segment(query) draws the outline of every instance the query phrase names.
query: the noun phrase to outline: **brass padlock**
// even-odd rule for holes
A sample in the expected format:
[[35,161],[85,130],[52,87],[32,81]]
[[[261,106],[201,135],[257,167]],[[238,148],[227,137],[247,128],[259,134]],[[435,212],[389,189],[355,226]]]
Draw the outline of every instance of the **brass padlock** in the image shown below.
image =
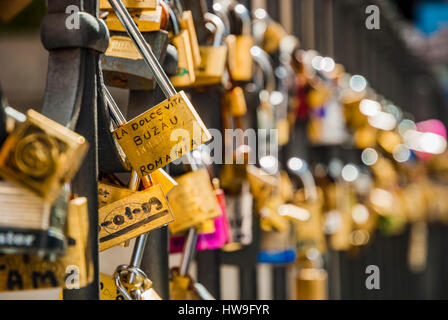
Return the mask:
[[237,4],[233,10],[234,14],[241,20],[242,26],[241,33],[236,35],[230,35],[226,38],[226,42],[228,49],[228,64],[231,78],[235,81],[249,81],[252,79],[253,71],[253,60],[250,52],[255,43],[251,30],[251,20],[249,12],[242,4]]
[[173,30],[170,34],[170,40],[172,44],[176,47],[178,55],[178,65],[177,70],[175,75],[170,77],[170,80],[174,87],[184,88],[192,85],[196,81],[194,60],[193,53],[191,45],[190,34],[188,29],[182,29],[176,15],[173,10],[170,10],[170,19]]
[[233,88],[226,91],[223,96],[224,102],[223,102],[229,109],[229,114],[233,117],[240,117],[244,116],[247,112],[247,108],[246,101],[243,89],[238,86],[233,87]]
[[303,268],[299,270],[299,273],[296,279],[296,300],[327,300],[327,287],[328,277],[327,273],[324,269],[312,268]]
[[[128,9],[140,9],[155,10],[157,6],[158,0],[122,0],[123,5]],[[103,10],[112,11],[112,8],[108,0],[100,0],[99,6],[100,10]]]
[[195,86],[213,85],[221,83],[226,68],[227,58],[227,48],[223,43],[223,39],[225,31],[225,26],[222,20],[217,16],[211,13],[207,13],[203,16],[207,23],[212,23],[215,27],[212,45],[202,45],[199,47],[201,59],[201,63],[196,70],[196,79]]
[[173,211],[176,220],[170,224],[170,231],[175,234],[193,227],[196,227],[205,221],[219,217],[222,213],[218,203],[208,174],[205,168],[199,170],[190,172],[176,179],[178,186],[172,191],[168,197],[169,203]]
[[173,216],[161,186],[157,185],[144,190],[137,192],[104,184],[99,184],[99,198],[101,205],[106,204],[99,207],[99,220],[98,224],[99,234],[99,245],[100,251],[102,251],[136,237],[149,231],[167,224],[173,221]]
[[28,110],[25,122],[17,125],[15,129],[9,136],[0,150],[0,175],[5,178],[21,185],[50,202],[54,201],[58,196],[64,184],[70,181],[81,165],[89,145],[83,137],[54,121],[33,110]]
[[[158,5],[155,9],[151,10],[137,10],[130,12],[130,14],[141,32],[154,32],[164,28],[166,21],[165,22],[166,17],[164,14],[162,7]],[[122,25],[115,13],[111,12],[107,16],[105,20],[107,26],[110,31],[116,31],[125,32],[125,29]]]
[[204,286],[194,282],[194,280],[189,275],[181,276],[178,268],[172,268],[170,272],[170,294],[171,300],[214,300],[214,299]]
[[180,26],[183,30],[187,30],[189,34],[190,46],[192,52],[194,69],[196,69],[200,66],[201,62],[201,56],[195,27],[192,12],[189,10],[181,12],[180,22]]
[[182,91],[172,97],[157,105],[141,115],[121,126],[114,131],[114,136],[126,155],[129,162],[140,176],[145,176],[181,157],[207,141],[211,140],[211,136],[189,100],[184,92]]

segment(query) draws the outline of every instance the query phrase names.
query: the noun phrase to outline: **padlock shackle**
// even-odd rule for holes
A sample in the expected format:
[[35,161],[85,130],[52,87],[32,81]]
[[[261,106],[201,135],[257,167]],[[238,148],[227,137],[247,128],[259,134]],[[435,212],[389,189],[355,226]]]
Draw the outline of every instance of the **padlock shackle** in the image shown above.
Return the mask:
[[272,93],[276,88],[276,79],[274,69],[272,64],[271,59],[267,53],[258,46],[253,46],[250,50],[251,55],[254,60],[261,68],[266,79],[266,83],[264,88],[267,92]]
[[223,40],[225,35],[225,25],[222,19],[218,16],[214,14],[208,12],[204,14],[204,18],[206,21],[206,23],[210,23],[214,25],[215,26],[215,30],[214,35],[212,46],[216,47],[222,45]]
[[213,4],[213,10],[217,16],[221,19],[224,24],[225,32],[224,30],[224,35],[226,36],[230,34],[230,21],[228,16],[228,12],[226,8],[220,3],[219,2]]
[[177,94],[177,92],[151,49],[146,42],[132,18],[120,0],[108,0],[117,16],[136,46],[153,75],[157,83],[166,97],[166,98],[170,98]]
[[126,123],[126,119],[119,108],[105,84],[103,84],[104,97],[106,101],[108,108],[110,112],[109,112],[113,120],[116,124],[117,127],[121,125]]
[[[306,201],[311,203],[318,201],[318,194],[316,184],[313,176],[310,170],[309,170],[307,162],[303,159],[295,158],[288,159],[287,168],[302,181],[304,187],[305,197]],[[297,160],[301,161],[301,167],[297,168],[292,165],[292,160]]]
[[194,254],[198,237],[198,233],[195,227],[188,229],[188,234],[185,243],[181,260],[179,272],[181,276],[186,276],[188,273],[189,268]]
[[239,3],[233,7],[233,12],[238,16],[241,21],[242,25],[241,34],[244,35],[251,35],[252,33],[252,25],[251,16],[249,10],[243,5]]

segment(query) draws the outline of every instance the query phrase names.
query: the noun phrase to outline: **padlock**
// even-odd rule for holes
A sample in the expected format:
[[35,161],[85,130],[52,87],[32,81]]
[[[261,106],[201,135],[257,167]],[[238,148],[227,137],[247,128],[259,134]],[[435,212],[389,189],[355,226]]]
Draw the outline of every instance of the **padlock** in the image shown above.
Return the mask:
[[253,33],[257,43],[269,54],[272,55],[280,49],[280,45],[283,39],[288,36],[287,32],[280,23],[274,21],[263,8],[257,8],[254,12]]
[[[105,83],[110,86],[121,88],[127,88],[133,90],[151,90],[155,88],[155,83],[153,80],[153,74],[148,69],[143,59],[131,39],[123,32],[111,32],[111,37],[109,41],[109,46],[105,53],[101,58],[101,62]],[[144,39],[151,47],[159,62],[162,63],[165,61],[169,39],[168,32],[164,30],[160,30],[156,32],[147,32],[143,33]]]
[[200,53],[198,40],[194,23],[193,14],[191,10],[183,10],[182,4],[181,4],[180,0],[175,0],[176,6],[178,8],[180,16],[180,25],[181,29],[188,31],[189,35],[191,51],[192,51],[193,61],[194,68],[197,69],[201,63],[201,57]]
[[[144,272],[137,267],[135,267],[124,265],[120,265],[116,270],[112,278],[107,275],[102,274],[100,279],[102,286],[100,293],[100,300],[162,300],[156,291],[152,287],[152,283],[148,278]],[[131,275],[133,275],[133,281],[130,281]]]
[[225,26],[222,20],[217,16],[207,12],[204,16],[206,22],[212,24],[215,28],[213,35],[212,45],[201,45],[199,49],[201,58],[201,63],[196,70],[196,79],[195,86],[215,85],[221,83],[224,74],[226,69],[227,57],[227,48],[223,43],[223,39],[225,32]]
[[[213,227],[214,231],[208,232],[200,227],[198,229],[198,238],[196,246],[197,251],[221,249],[230,239],[230,228],[226,213],[226,209],[225,196],[223,191],[219,185],[219,179],[215,178],[212,180],[214,191],[218,201],[221,211],[221,215],[214,219],[206,221],[213,223]],[[170,237],[170,253],[181,253],[185,244],[185,236],[174,236]]]
[[0,291],[33,290],[38,289],[62,287],[66,289],[76,289],[85,286],[93,281],[93,264],[88,255],[88,225],[86,222],[88,217],[87,204],[87,198],[76,198],[68,202],[68,206],[66,235],[68,239],[66,253],[53,261],[39,257],[35,255],[9,254],[0,254]]
[[306,258],[298,261],[298,265],[299,269],[296,278],[296,300],[324,300],[328,299],[328,274],[326,270],[322,268],[322,258],[320,253],[316,250],[310,252]]
[[0,175],[6,179],[19,184],[45,199],[51,203],[58,197],[63,185],[71,180],[81,165],[89,145],[83,137],[54,121],[33,110],[28,110],[25,122],[17,125],[14,131],[10,134],[0,150]]
[[[128,9],[134,10],[135,9],[140,9],[155,10],[157,6],[158,0],[122,0],[123,5]],[[108,0],[100,0],[99,6],[100,10],[104,10],[111,11],[113,10]]]
[[170,33],[170,42],[176,47],[178,54],[178,64],[176,74],[170,77],[170,80],[174,87],[178,88],[182,88],[190,86],[194,83],[196,79],[193,52],[191,45],[190,34],[188,29],[183,29],[180,24],[174,11],[169,7],[169,15],[171,23],[172,29],[172,33]]
[[195,283],[191,277],[186,275],[181,275],[178,268],[173,268],[170,272],[170,294],[171,300],[214,300],[211,294],[201,285]]
[[48,202],[25,189],[21,187],[6,181],[0,181],[0,202],[4,213],[1,217],[0,222],[0,252],[9,254],[14,253],[27,254],[31,254],[46,258],[60,256],[66,251],[66,245],[65,231],[67,215],[68,189],[66,186],[61,194],[55,202],[53,206]]
[[[162,6],[158,6],[153,10],[137,10],[130,13],[134,21],[138,27],[141,32],[154,32],[158,31],[162,29],[166,26],[166,17],[163,12]],[[110,31],[116,31],[125,32],[124,28],[121,24],[116,14],[112,12],[108,14],[105,20],[107,26]]]
[[228,63],[230,74],[233,81],[249,81],[252,79],[253,71],[253,60],[249,50],[255,45],[251,30],[251,21],[250,14],[246,7],[242,4],[238,4],[233,7],[233,12],[238,18],[241,21],[242,25],[241,33],[229,35],[226,39],[226,43],[228,48]]
[[226,91],[223,96],[224,101],[223,103],[227,105],[229,109],[229,114],[233,117],[240,117],[244,116],[247,112],[247,107],[243,89],[238,86],[233,87],[233,88]]
[[168,197],[169,203],[173,211],[176,220],[170,224],[170,231],[175,234],[196,226],[205,221],[219,217],[222,213],[213,190],[208,173],[204,168],[196,171],[190,172],[176,179],[178,186],[172,191]]

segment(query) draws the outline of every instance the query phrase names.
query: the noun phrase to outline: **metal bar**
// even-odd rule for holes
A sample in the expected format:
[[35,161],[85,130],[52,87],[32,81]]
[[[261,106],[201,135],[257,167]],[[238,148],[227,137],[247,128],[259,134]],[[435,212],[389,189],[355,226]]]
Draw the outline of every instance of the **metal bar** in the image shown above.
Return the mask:
[[185,277],[188,273],[189,267],[191,263],[196,245],[198,237],[198,232],[197,234],[196,228],[190,228],[188,231],[188,235],[186,239],[184,250],[182,255],[182,259],[180,265],[180,275]]

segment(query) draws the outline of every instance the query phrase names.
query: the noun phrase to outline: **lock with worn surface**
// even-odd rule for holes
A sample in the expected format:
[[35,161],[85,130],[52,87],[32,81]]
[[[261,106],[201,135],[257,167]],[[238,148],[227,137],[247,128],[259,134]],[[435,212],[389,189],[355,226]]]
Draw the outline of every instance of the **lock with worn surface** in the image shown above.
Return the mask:
[[0,175],[5,178],[26,188],[51,203],[57,198],[64,184],[70,181],[81,165],[89,145],[83,137],[54,121],[33,110],[28,110],[25,122],[17,124],[14,131],[7,138],[0,151]]
[[[88,221],[87,198],[75,198],[68,202],[67,222],[66,231],[67,242],[65,254],[60,256],[55,260],[51,260],[40,257],[34,254],[0,254],[0,291],[34,290],[38,289],[62,287],[69,289],[73,289],[83,287],[90,283],[93,279],[93,265],[88,255],[88,226],[85,221]],[[67,201],[64,206],[67,207]]]
[[215,85],[221,83],[226,68],[227,58],[227,48],[223,43],[225,32],[225,26],[222,20],[217,16],[211,13],[205,13],[204,18],[207,24],[212,24],[214,27],[212,45],[202,45],[199,47],[201,59],[201,63],[196,70],[196,79],[195,86]]
[[173,9],[169,8],[169,13],[172,29],[172,33],[170,33],[170,42],[176,47],[178,56],[178,64],[176,74],[170,77],[170,80],[174,87],[179,87],[179,88],[191,86],[196,80],[194,60],[190,37],[191,35],[188,29],[181,28],[177,15]]
[[241,20],[242,26],[241,33],[229,35],[226,39],[226,43],[228,48],[228,64],[231,77],[233,81],[249,81],[252,79],[253,71],[253,61],[250,50],[255,44],[254,39],[251,32],[252,26],[250,14],[246,7],[242,4],[238,4],[233,7],[232,13],[236,15]]

